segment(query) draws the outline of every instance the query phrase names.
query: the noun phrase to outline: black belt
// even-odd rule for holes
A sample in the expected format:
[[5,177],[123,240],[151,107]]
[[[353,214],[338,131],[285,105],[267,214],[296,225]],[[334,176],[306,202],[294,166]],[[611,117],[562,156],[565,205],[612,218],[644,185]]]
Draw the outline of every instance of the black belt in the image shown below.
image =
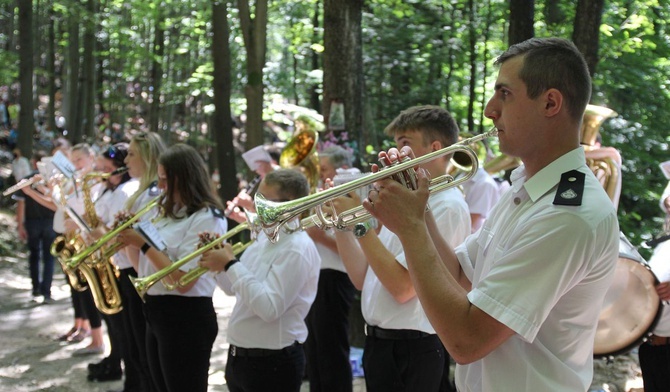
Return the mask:
[[365,324],[365,332],[366,336],[375,337],[375,338],[393,340],[398,340],[417,339],[433,335],[428,333],[416,330],[400,329],[385,329],[378,327],[372,326]]
[[302,346],[300,345],[302,344],[296,341],[293,344],[282,349],[272,349],[250,348],[244,348],[240,347],[230,344],[229,348],[229,352],[231,356],[236,357],[267,357],[281,354],[291,352],[294,348]]

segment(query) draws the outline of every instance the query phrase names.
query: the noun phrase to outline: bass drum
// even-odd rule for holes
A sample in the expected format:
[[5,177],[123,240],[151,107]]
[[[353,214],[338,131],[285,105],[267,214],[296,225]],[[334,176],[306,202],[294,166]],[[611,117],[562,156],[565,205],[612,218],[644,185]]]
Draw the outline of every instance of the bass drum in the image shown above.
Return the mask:
[[645,261],[627,239],[621,233],[619,247],[619,256],[613,281],[605,296],[597,327],[594,348],[594,357],[601,358],[626,353],[643,342],[649,335],[656,324],[661,313],[661,301],[654,288],[659,282]]

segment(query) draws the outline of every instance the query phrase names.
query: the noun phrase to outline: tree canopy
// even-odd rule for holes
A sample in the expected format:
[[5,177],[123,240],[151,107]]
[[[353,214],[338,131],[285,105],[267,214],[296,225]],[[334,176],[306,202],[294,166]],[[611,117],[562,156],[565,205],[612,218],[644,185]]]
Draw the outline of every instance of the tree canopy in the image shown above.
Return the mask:
[[[33,0],[29,41],[20,41],[20,31],[26,30],[19,7],[24,1],[0,0],[0,87],[10,103],[18,103],[21,89],[31,88],[34,107],[43,112],[47,126],[56,127],[55,117],[64,117],[75,141],[94,138],[118,125],[123,130],[145,128],[160,132],[170,143],[181,139],[199,146],[204,153],[213,152],[215,144],[231,140],[238,153],[245,148],[245,133],[234,134],[228,139],[216,139],[214,134],[227,127],[212,128],[215,109],[215,56],[225,43],[213,39],[217,19],[226,16],[228,75],[223,79],[229,92],[231,122],[244,118],[252,86],[263,86],[261,138],[268,142],[288,137],[292,123],[272,103],[295,104],[324,113],[324,79],[333,71],[324,60],[324,36],[332,9],[317,0],[228,1],[132,0]],[[670,37],[668,30],[670,3],[666,0],[557,1],[447,0],[346,0],[342,6],[360,9],[360,73],[349,77],[362,80],[362,99],[355,117],[344,130],[325,130],[320,140],[343,144],[356,153],[361,166],[374,161],[375,152],[388,146],[390,141],[382,132],[386,124],[403,108],[419,104],[438,104],[451,111],[464,132],[480,133],[492,125],[482,114],[497,71],[492,62],[518,36],[584,37],[578,17],[601,6],[596,34],[584,44],[593,71],[594,89],[591,103],[612,108],[619,114],[601,127],[603,145],[617,147],[623,158],[623,188],[619,208],[621,229],[636,245],[660,232],[662,223],[658,200],[666,182],[657,164],[670,158],[668,153],[670,113]],[[21,72],[21,44],[32,43],[33,84]],[[252,65],[245,41],[256,42],[258,31],[265,35],[265,53],[256,52]],[[238,161],[238,172],[246,170]]]

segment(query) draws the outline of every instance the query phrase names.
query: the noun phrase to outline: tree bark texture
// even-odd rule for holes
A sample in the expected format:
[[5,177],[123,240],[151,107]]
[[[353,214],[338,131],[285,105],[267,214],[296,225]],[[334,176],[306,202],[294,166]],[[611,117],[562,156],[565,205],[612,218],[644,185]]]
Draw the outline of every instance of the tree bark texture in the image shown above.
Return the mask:
[[264,144],[263,125],[263,108],[264,96],[263,69],[266,59],[267,8],[267,0],[256,0],[253,19],[251,15],[248,0],[237,0],[242,34],[247,54],[246,59],[247,83],[244,89],[247,105],[245,129],[247,138],[246,145],[246,150]]
[[[153,132],[158,132],[159,119],[160,115],[160,101],[163,73],[162,59],[164,58],[165,46],[165,33],[162,13],[159,9],[155,22],[154,29],[153,58],[151,72],[151,85],[152,89],[151,94],[152,100],[150,105],[149,118],[149,130]],[[162,133],[163,140],[170,140],[165,136],[170,136]]]
[[20,61],[19,70],[20,94],[19,100],[20,108],[18,123],[18,141],[17,145],[24,156],[31,156],[34,126],[33,115],[33,70],[34,72],[32,27],[33,17],[32,2],[22,0],[18,0],[18,7],[19,17],[18,21],[19,37],[19,57]]
[[601,22],[604,4],[604,0],[579,0],[577,6],[574,23],[572,40],[583,55],[589,68],[590,75],[594,76],[599,57],[599,30]]
[[324,71],[323,84],[323,108],[324,120],[327,125],[332,101],[344,103],[345,130],[358,142],[358,155],[362,157],[368,142],[367,138],[372,132],[364,133],[362,128],[363,122],[363,83],[362,46],[362,29],[361,25],[363,0],[324,0],[324,44],[323,67]]
[[227,0],[219,1],[213,0],[212,27],[212,55],[214,67],[213,76],[213,99],[215,107],[211,129],[216,145],[216,158],[220,181],[219,194],[222,200],[231,200],[237,195],[237,187],[235,161],[230,103],[231,89],[231,62],[229,42],[229,26],[227,16]]
[[510,17],[508,38],[510,46],[534,37],[534,20],[535,4],[534,0],[510,0]]

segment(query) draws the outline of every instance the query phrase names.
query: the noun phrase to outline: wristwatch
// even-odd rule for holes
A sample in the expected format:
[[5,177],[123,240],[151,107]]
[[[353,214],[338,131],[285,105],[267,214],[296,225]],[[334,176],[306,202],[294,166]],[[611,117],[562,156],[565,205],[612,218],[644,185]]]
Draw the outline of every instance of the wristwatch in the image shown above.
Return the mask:
[[365,236],[372,227],[371,223],[369,221],[365,221],[365,222],[358,223],[354,226],[353,231],[354,236],[358,239],[359,239]]

